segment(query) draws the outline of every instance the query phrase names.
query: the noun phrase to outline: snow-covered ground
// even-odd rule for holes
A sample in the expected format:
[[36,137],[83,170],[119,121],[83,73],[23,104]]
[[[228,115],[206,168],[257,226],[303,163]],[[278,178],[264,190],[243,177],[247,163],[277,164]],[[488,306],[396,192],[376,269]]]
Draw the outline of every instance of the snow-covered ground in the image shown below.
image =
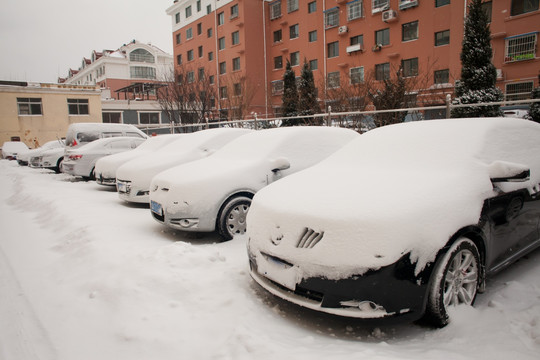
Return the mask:
[[487,292],[478,296],[475,308],[459,308],[454,311],[452,324],[437,330],[412,324],[366,323],[356,320],[335,317],[306,310],[279,300],[259,288],[250,278],[244,237],[221,243],[215,234],[200,236],[180,233],[162,226],[153,220],[147,207],[129,205],[121,201],[116,193],[93,182],[78,181],[68,175],[18,166],[14,161],[0,160],[0,360],[53,359],[66,360],[211,359],[446,359],[539,359],[540,350],[540,251],[536,251],[488,282]]

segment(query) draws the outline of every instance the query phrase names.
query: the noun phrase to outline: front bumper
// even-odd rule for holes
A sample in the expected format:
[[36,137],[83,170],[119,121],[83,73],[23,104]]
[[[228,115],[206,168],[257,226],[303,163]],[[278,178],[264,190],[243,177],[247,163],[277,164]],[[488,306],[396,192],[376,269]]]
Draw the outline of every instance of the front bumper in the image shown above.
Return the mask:
[[[410,263],[408,253],[394,264],[375,270],[371,270],[362,275],[356,275],[345,279],[331,280],[322,276],[308,278],[304,278],[300,269],[293,264],[285,262],[274,267],[258,263],[266,261],[279,263],[280,259],[272,256],[256,256],[249,254],[250,274],[257,283],[271,293],[283,299],[304,307],[314,310],[346,317],[366,319],[375,319],[395,317],[405,321],[412,321],[421,318],[424,312],[426,303],[429,278],[431,267],[427,268],[417,276],[414,275],[414,265]],[[285,275],[279,272],[287,271],[292,273]]]
[[184,203],[173,202],[172,206],[164,206],[158,199],[157,201],[151,200],[150,205],[151,214],[155,220],[169,227],[183,231],[194,232],[211,232],[215,230],[215,218],[204,212],[198,213],[192,210],[192,209],[188,204]]
[[130,202],[141,203],[149,203],[149,189],[142,189],[135,184],[131,181],[127,180],[117,179],[116,184],[117,189],[120,199]]
[[96,176],[96,183],[107,186],[116,186],[116,178],[114,177],[108,177],[103,175],[103,173],[97,173]]

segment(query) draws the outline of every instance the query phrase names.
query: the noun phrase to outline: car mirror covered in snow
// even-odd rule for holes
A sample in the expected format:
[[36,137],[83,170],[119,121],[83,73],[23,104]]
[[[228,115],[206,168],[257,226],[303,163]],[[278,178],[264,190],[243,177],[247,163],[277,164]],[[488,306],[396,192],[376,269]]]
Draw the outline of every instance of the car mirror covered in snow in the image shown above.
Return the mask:
[[272,172],[277,172],[277,171],[289,169],[291,165],[288,159],[284,157],[279,157],[270,161]]
[[530,180],[530,170],[527,166],[520,164],[503,161],[495,161],[488,166],[488,170],[490,175],[491,181],[495,183],[498,182],[524,182]]

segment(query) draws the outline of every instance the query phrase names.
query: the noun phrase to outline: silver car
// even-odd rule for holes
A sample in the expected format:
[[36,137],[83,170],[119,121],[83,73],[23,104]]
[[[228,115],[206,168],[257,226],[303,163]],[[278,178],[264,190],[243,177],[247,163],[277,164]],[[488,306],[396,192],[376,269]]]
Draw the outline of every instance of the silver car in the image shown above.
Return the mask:
[[62,167],[62,172],[76,176],[80,176],[84,178],[95,179],[95,165],[97,160],[105,156],[134,149],[145,141],[145,138],[131,137],[113,137],[107,138],[99,139],[75,149],[71,150],[66,150]]

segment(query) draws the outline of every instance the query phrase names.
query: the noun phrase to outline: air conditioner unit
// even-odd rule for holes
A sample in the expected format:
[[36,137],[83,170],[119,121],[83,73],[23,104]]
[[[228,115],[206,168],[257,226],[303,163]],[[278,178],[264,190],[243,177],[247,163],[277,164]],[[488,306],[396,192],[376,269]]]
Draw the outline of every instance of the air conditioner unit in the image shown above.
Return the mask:
[[363,49],[362,44],[357,44],[349,46],[346,48],[346,52],[350,54],[351,53],[358,51],[362,51]]
[[338,34],[343,34],[348,32],[348,27],[346,26],[340,26],[338,29]]
[[387,10],[382,13],[382,20],[385,22],[389,22],[397,20],[397,12],[394,10]]
[[503,70],[501,69],[496,69],[496,74],[497,80],[503,80],[504,78]]

